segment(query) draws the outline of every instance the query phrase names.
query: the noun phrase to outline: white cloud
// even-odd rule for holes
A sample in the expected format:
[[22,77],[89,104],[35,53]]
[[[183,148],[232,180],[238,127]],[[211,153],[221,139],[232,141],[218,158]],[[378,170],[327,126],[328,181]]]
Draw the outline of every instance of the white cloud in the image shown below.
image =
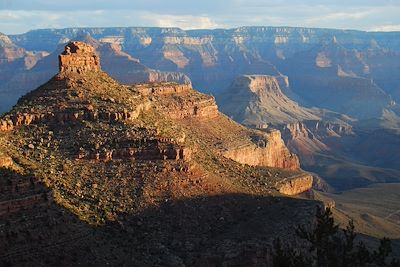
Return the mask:
[[209,29],[226,27],[226,25],[217,23],[210,18],[206,16],[192,16],[188,15],[182,16],[167,15],[153,14],[148,14],[140,16],[140,20],[149,25],[152,25],[160,27],[178,27],[184,29]]
[[[22,33],[32,29],[49,28],[82,27],[101,27],[124,26],[147,26],[170,27],[178,27],[184,29],[201,29],[220,28],[227,27],[227,24],[217,23],[208,16],[174,15],[166,15],[133,10],[99,10],[59,11],[53,11],[35,10],[31,11],[19,10],[0,10],[0,31],[6,29],[4,33],[9,34]],[[7,32],[7,30],[12,30],[12,32]]]
[[371,10],[367,10],[369,11],[353,12],[336,12],[329,14],[327,14],[324,18],[324,19],[329,20],[337,20],[350,19],[357,20],[362,19],[368,16],[374,12]]
[[400,24],[396,25],[390,24],[391,25],[386,25],[376,26],[369,29],[369,31],[380,31],[384,32],[395,31],[400,31]]
[[1,12],[0,10],[0,20],[3,21],[11,21],[16,20],[20,18],[20,16],[19,16],[13,12],[7,11],[9,12]]
[[338,12],[332,12],[328,10],[324,10],[326,11],[320,13],[324,13],[317,16],[311,16],[305,19],[305,23],[309,25],[320,25],[328,23],[341,21],[345,21],[348,23],[349,20],[361,20],[371,15],[375,11],[371,10],[358,11]]

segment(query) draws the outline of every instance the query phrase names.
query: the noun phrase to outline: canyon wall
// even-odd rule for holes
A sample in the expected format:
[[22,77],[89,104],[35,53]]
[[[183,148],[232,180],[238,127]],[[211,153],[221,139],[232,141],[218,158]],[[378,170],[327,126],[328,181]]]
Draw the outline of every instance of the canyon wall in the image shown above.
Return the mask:
[[257,137],[257,143],[253,145],[247,145],[240,147],[235,147],[230,149],[223,153],[224,156],[240,163],[255,166],[266,166],[296,170],[300,168],[299,160],[297,156],[289,151],[282,140],[280,131],[274,130],[269,133],[265,133]]

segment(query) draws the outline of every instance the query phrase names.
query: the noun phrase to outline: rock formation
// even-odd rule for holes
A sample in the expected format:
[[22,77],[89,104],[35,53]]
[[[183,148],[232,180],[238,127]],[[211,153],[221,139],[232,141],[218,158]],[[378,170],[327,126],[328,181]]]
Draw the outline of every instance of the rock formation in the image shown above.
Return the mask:
[[[50,54],[46,52],[26,52],[26,56],[17,60],[15,63],[7,63],[0,70],[0,74],[3,70],[8,72],[1,76],[5,79],[3,84],[0,80],[0,95],[4,93],[5,97],[0,99],[0,112],[3,112],[16,103],[19,97],[32,90],[44,83],[57,73],[59,66],[55,60],[64,49],[64,45],[60,45],[54,52]],[[153,70],[141,64],[139,60],[123,52],[120,45],[100,42],[89,35],[79,35],[76,39],[82,42],[89,44],[95,48],[95,53],[102,58],[102,69],[121,83],[128,84],[145,83],[150,82],[154,83],[163,82],[175,82],[181,84],[191,84],[190,80],[184,73]],[[27,67],[17,67],[22,63]]]
[[[65,51],[59,56],[60,72],[50,83],[22,98],[19,102],[22,106],[39,106],[46,97],[49,101],[44,109],[30,108],[29,111],[25,108],[18,109],[4,116],[0,121],[0,130],[6,132],[12,131],[24,126],[43,123],[54,126],[62,124],[78,125],[85,122],[124,123],[135,123],[144,112],[148,112],[152,109],[156,110],[165,116],[178,122],[185,119],[206,120],[220,120],[220,115],[214,98],[194,91],[190,85],[170,83],[158,84],[141,84],[128,87],[120,87],[133,96],[128,96],[134,104],[130,104],[124,108],[122,104],[126,99],[122,98],[118,91],[111,88],[120,86],[101,71],[99,58],[94,52],[94,48],[82,42],[72,42],[65,46]],[[106,161],[116,159],[145,159],[150,160],[167,159],[190,161],[192,153],[190,149],[179,144],[173,138],[157,137],[146,137],[148,138],[130,139],[123,138],[113,147],[95,145],[95,149],[91,148],[82,148],[74,154],[77,159],[94,159]],[[224,155],[240,163],[255,166],[268,166],[295,170],[299,168],[298,158],[289,152],[283,142],[279,131],[274,131],[268,134],[264,133],[251,134],[252,142],[238,148],[224,149]],[[87,74],[93,72],[107,84],[106,92],[109,96],[101,96],[103,103],[95,105],[86,103],[94,100],[88,98],[90,94],[103,94],[100,88],[92,87],[90,78]],[[67,107],[68,103],[61,104],[65,99],[64,93],[76,98],[78,102],[79,109],[73,106]],[[116,98],[110,96],[114,93]],[[110,103],[114,107],[109,107]]]
[[253,166],[274,166],[280,168],[285,168],[295,170],[300,168],[299,160],[295,154],[289,152],[282,139],[280,131],[274,129],[273,131],[255,136],[253,137],[256,144],[232,148],[225,152],[224,156],[243,164],[247,164]]
[[230,92],[220,99],[221,110],[233,119],[248,126],[254,127],[265,124],[274,125],[278,125],[286,123],[291,123],[303,120],[316,120],[321,119],[309,109],[302,107],[297,103],[287,97],[281,90],[281,85],[290,86],[287,78],[280,76],[276,77],[265,75],[245,75],[237,77],[228,90]]
[[26,51],[22,48],[17,46],[12,42],[8,36],[1,33],[0,34],[0,65],[12,62],[18,59],[22,58],[26,55]]
[[[22,265],[28,262],[40,262],[43,251],[34,255],[29,251],[41,251],[42,239],[48,241],[48,255],[72,265],[71,255],[92,260],[77,263],[84,265],[111,263],[117,265],[125,262],[123,250],[117,245],[113,252],[121,261],[108,257],[110,251],[106,245],[91,254],[90,249],[73,247],[66,236],[90,241],[85,226],[70,227],[76,217],[92,224],[117,220],[125,232],[122,236],[140,251],[150,251],[155,255],[163,254],[171,264],[176,267],[182,262],[191,267],[198,260],[189,249],[204,256],[205,238],[214,241],[220,231],[212,229],[228,229],[254,214],[262,214],[269,201],[253,202],[246,210],[241,201],[224,200],[220,206],[202,209],[190,203],[176,204],[173,200],[197,197],[202,204],[213,194],[253,192],[263,195],[279,191],[294,194],[310,186],[300,171],[276,170],[266,167],[248,166],[239,162],[254,164],[255,153],[271,166],[288,166],[295,161],[290,154],[275,148],[269,152],[261,145],[268,139],[237,125],[218,113],[214,98],[195,92],[192,88],[173,84],[124,86],[118,85],[99,71],[86,76],[73,71],[59,75],[47,85],[23,98],[13,110],[2,117],[0,139],[6,139],[4,166],[20,168],[27,173],[3,175],[43,180],[56,196],[55,206],[29,204],[6,215],[5,231],[1,231],[0,265]],[[96,43],[88,38],[79,39],[93,45],[102,62],[103,69],[125,85],[140,82],[176,81],[189,84],[191,78],[195,87],[213,93],[223,109],[224,104],[218,94],[240,75],[245,74],[244,84],[231,105],[231,113],[248,119],[247,124],[266,132],[274,127],[280,129],[288,147],[300,156],[302,167],[319,174],[334,187],[339,190],[377,182],[398,181],[399,173],[398,149],[399,109],[395,100],[399,99],[399,33],[385,33],[281,27],[243,27],[226,30],[185,31],[172,28],[114,28],[42,30],[11,36],[0,35],[2,62],[0,66],[0,113],[15,104],[18,97],[48,80],[57,72],[57,45],[75,39],[85,32],[96,38]],[[172,235],[157,235],[157,225],[146,220],[146,230],[136,228],[142,221],[128,222],[121,220],[121,214],[133,214],[140,205],[156,207],[163,202],[165,215],[186,214],[196,222],[205,219],[196,225],[184,216],[170,217],[174,227],[167,220],[159,224]],[[223,266],[245,257],[249,247],[259,247],[259,241],[240,244],[228,240],[222,245],[212,245],[202,262]],[[264,232],[278,232],[277,228],[264,229],[271,222],[258,216],[242,229],[258,229],[256,238]],[[193,230],[205,229],[186,245],[186,239],[175,239],[177,229],[195,236]],[[52,250],[61,243],[66,249],[65,257],[53,257]],[[220,216],[230,201],[237,205],[237,213]],[[321,109],[325,107],[353,115],[357,120]],[[5,201],[27,197],[27,191],[21,190]],[[18,243],[37,244],[36,250],[22,249]],[[140,240],[158,241],[155,246],[142,247]],[[301,205],[289,212],[290,216],[303,212]],[[154,261],[139,261],[136,265],[154,266]],[[229,159],[220,155],[235,150],[239,151]],[[177,262],[171,255],[176,251],[182,251]],[[32,233],[29,225],[44,226]],[[250,157],[249,162],[240,153],[241,148]],[[114,242],[108,239],[108,244],[120,244],[117,236]],[[217,219],[209,221],[210,209]],[[250,74],[262,74],[266,77],[262,83],[261,78]],[[68,217],[64,211],[72,211],[75,215]],[[9,182],[8,178],[3,180],[2,189]],[[65,207],[62,216],[58,205]],[[28,52],[46,50],[44,54]],[[142,230],[152,236],[140,235]],[[150,215],[158,220],[157,212]],[[236,259],[228,248],[233,248]],[[22,263],[16,259],[29,259]]]
[[[317,67],[316,62],[324,63],[330,61],[333,69],[328,75],[337,75],[339,65],[346,74],[372,77],[378,85],[393,96],[399,87],[399,81],[396,77],[400,47],[396,34],[387,33],[359,32],[328,29],[299,28],[285,27],[243,27],[232,29],[220,29],[204,31],[185,31],[180,29],[158,28],[90,28],[48,29],[10,36],[11,41],[29,51],[44,50],[48,52],[53,52],[59,43],[74,39],[78,36],[89,35],[102,42],[123,47],[124,51],[150,68],[174,72],[181,69],[195,82],[195,86],[205,91],[215,93],[227,87],[239,74],[266,74],[275,76],[284,73],[294,79],[292,73],[305,70],[300,63],[311,64]],[[301,87],[301,93],[307,94],[307,87],[295,79],[293,85]],[[311,51],[312,55],[308,57],[302,57],[304,51]],[[319,49],[321,47],[328,48],[328,51]],[[326,72],[330,68],[322,68]]]
[[[289,153],[277,131],[268,134],[246,128],[219,113],[214,97],[198,93],[189,85],[170,83],[120,85],[100,69],[100,58],[95,55],[92,47],[80,42],[72,42],[66,46],[66,50],[60,57],[60,72],[45,84],[21,98],[14,108],[1,117],[0,148],[0,191],[0,218],[6,222],[0,232],[0,265],[19,264],[28,260],[39,265],[60,260],[86,265],[95,262],[101,265],[105,262],[156,266],[167,261],[174,265],[179,261],[191,266],[197,262],[220,263],[231,266],[240,261],[252,262],[260,257],[247,253],[248,242],[254,242],[254,253],[270,251],[270,245],[252,233],[242,236],[244,241],[230,241],[209,232],[234,224],[248,229],[249,210],[265,228],[265,238],[272,238],[293,227],[293,215],[297,221],[308,222],[315,203],[284,198],[283,194],[294,195],[311,189],[307,174],[300,170],[297,157]],[[233,260],[216,259],[214,255],[231,253],[225,245],[229,242],[242,253]],[[246,161],[240,151],[228,155],[231,147],[236,149],[242,147],[252,148],[247,153],[252,162]],[[279,214],[279,228],[267,222],[273,214]],[[169,253],[166,260],[162,252],[148,252],[161,247],[177,252]],[[133,245],[140,250],[127,254],[122,252]],[[260,259],[271,261],[267,253]],[[283,203],[288,212],[283,210],[279,203]],[[271,232],[270,227],[280,229]],[[294,215],[293,210],[302,210]]]
[[294,179],[289,182],[285,183],[283,183],[281,187],[277,188],[279,192],[287,195],[294,195],[305,192],[311,188],[313,183],[313,177],[310,175],[304,175],[304,176],[297,178],[299,179]]
[[78,41],[69,43],[65,46],[65,50],[59,57],[59,68],[60,72],[70,72],[83,73],[88,71],[92,71],[96,72],[100,70],[100,62],[98,57],[95,53],[94,48],[82,42],[76,42]]
[[338,138],[342,136],[354,136],[351,124],[351,119],[336,113],[330,111],[304,107],[287,97],[282,90],[281,86],[290,90],[289,81],[282,76],[276,77],[264,75],[246,75],[238,77],[228,90],[232,93],[226,95],[221,101],[221,110],[237,121],[248,126],[266,131],[270,128],[279,129],[282,133],[284,139],[289,149],[300,156],[302,164],[310,165],[315,163],[314,154],[321,152],[326,152],[330,151],[330,145],[324,143],[327,139]]
[[289,149],[300,156],[302,164],[309,165],[315,164],[315,160],[314,155],[318,153],[332,153],[331,148],[340,143],[340,139],[342,138],[354,137],[354,132],[351,126],[347,123],[343,121],[333,122],[329,122],[321,120],[309,120],[301,122],[285,124],[278,127],[282,132],[283,138]]
[[0,101],[0,113],[5,111],[16,102],[17,99],[13,97],[13,90],[17,90],[20,88],[10,87],[7,85],[13,77],[18,76],[19,81],[24,79],[22,73],[27,72],[35,66],[37,62],[49,54],[47,52],[39,51],[27,51],[13,43],[11,39],[7,36],[0,33]]
[[99,42],[89,36],[87,36],[82,40],[88,43],[96,43],[96,50],[102,59],[102,69],[112,77],[121,83],[125,84],[148,83],[173,82],[180,84],[191,84],[189,77],[182,73],[170,71],[161,71],[148,68],[137,59],[123,51],[119,44],[111,43],[105,43]]
[[[226,106],[217,92],[227,87],[241,74],[263,74],[275,77],[278,81],[284,77],[282,73],[290,77],[290,86],[279,84],[280,91],[299,104],[299,108],[291,107],[294,102],[273,99],[274,93],[264,98],[272,103],[267,110],[257,101],[252,100],[252,104],[244,105],[242,99],[237,95],[238,102],[232,101],[230,117],[236,109],[234,103],[248,111],[237,115],[250,114],[253,120],[247,124],[258,128],[268,127],[265,120],[285,123],[277,128],[282,129],[285,125],[298,123],[293,118],[302,117],[299,122],[321,120],[321,124],[332,123],[319,111],[301,108],[314,106],[332,109],[339,112],[353,115],[358,122],[350,120],[354,128],[363,128],[360,132],[383,127],[390,131],[398,129],[400,124],[399,108],[394,100],[398,100],[399,76],[396,72],[399,68],[399,43],[395,33],[385,33],[357,32],[337,30],[279,27],[242,27],[228,30],[190,31],[166,28],[118,28],[41,30],[19,35],[2,37],[3,43],[10,47],[23,48],[27,51],[41,51],[53,52],[59,43],[77,38],[84,41],[94,42],[90,38],[98,40],[96,45],[97,53],[102,56],[103,69],[112,72],[112,76],[126,83],[156,79],[171,79],[186,82],[188,77],[177,72],[184,72],[192,79],[195,87],[214,94],[222,110]],[[15,104],[17,97],[46,81],[56,72],[57,65],[55,60],[48,56],[38,62],[31,70],[22,72],[14,64],[17,60],[7,62],[10,71],[0,77],[7,80],[5,85],[0,87],[0,112]],[[321,150],[322,146],[319,141],[331,147],[319,138],[323,133],[316,134],[314,129],[309,129],[308,137],[288,144],[296,152]],[[334,134],[338,132],[326,129],[333,147],[344,147],[335,142]],[[43,75],[44,65],[51,65],[53,71]],[[175,107],[178,113],[171,116],[182,117],[181,107]],[[373,164],[384,161],[380,159],[376,161],[369,160],[366,164]],[[252,92],[246,92],[256,98],[261,98]],[[290,138],[291,134],[283,134],[283,138]],[[56,57],[60,51],[56,51],[52,56]],[[151,68],[163,70],[151,72]],[[272,111],[274,116],[265,116]],[[231,95],[228,91],[220,95]],[[361,155],[350,155],[351,159]],[[188,114],[194,114],[193,108]],[[343,122],[337,122],[340,128]],[[348,124],[347,119],[340,119]],[[274,87],[271,81],[270,88]]]
[[[322,41],[309,50],[300,52],[291,58],[287,59],[285,64],[281,68],[283,72],[289,76],[293,82],[291,89],[304,100],[304,103],[310,106],[315,106],[346,114],[355,118],[365,120],[381,116],[383,109],[391,107],[391,98],[382,88],[385,83],[384,81],[380,87],[372,78],[369,66],[366,59],[368,52],[360,52],[346,48],[336,37],[336,41]],[[301,64],[301,69],[292,66],[297,66]]]
[[166,83],[162,84],[154,84],[150,85],[146,84],[142,84],[135,87],[140,93],[141,94],[147,96],[153,95],[155,96],[170,95],[184,93],[186,93],[192,90],[192,89],[191,85],[187,84],[177,84],[171,83],[169,84]]

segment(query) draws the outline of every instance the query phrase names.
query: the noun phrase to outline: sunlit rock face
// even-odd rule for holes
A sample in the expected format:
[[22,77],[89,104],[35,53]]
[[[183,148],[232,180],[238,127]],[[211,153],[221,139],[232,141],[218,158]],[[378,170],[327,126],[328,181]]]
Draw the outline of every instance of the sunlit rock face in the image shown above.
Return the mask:
[[95,50],[93,47],[86,44],[82,42],[76,42],[78,41],[69,43],[65,46],[65,50],[59,57],[59,72],[73,72],[80,73],[88,71],[95,71],[95,72],[100,70],[100,62],[99,57],[95,54]]

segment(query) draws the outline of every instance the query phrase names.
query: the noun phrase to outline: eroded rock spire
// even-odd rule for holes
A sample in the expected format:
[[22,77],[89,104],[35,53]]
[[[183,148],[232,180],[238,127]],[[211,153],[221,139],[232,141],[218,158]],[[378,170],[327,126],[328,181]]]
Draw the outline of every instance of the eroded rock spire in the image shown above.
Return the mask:
[[82,73],[90,71],[96,72],[101,70],[100,65],[100,60],[99,56],[95,52],[93,47],[85,43],[77,41],[74,41],[67,44],[63,53],[59,57],[59,72],[70,73]]

